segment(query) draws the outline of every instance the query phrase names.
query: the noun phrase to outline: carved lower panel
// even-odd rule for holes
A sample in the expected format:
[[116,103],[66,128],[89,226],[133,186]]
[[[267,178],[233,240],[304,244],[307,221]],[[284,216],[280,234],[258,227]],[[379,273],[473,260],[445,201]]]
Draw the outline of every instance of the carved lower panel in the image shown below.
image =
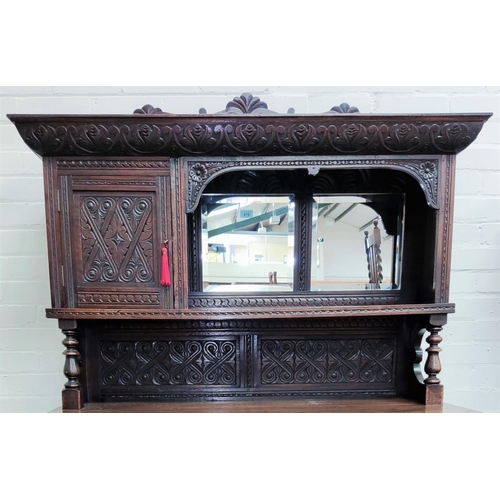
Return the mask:
[[298,384],[375,383],[389,383],[393,381],[394,358],[394,339],[333,340],[274,340],[262,339],[260,353],[261,372],[260,381],[261,385]]
[[101,386],[199,386],[214,385],[232,387],[238,386],[239,380],[237,365],[237,343],[236,339],[216,340],[202,340],[137,341],[112,341],[102,342],[100,346],[101,378]]
[[119,329],[109,331],[100,327],[95,330],[92,350],[99,360],[94,369],[95,395],[100,401],[154,399],[160,400],[201,398],[208,399],[254,397],[317,397],[396,396],[397,327],[353,333],[331,331],[326,335],[304,331],[288,336],[283,325],[276,325],[272,335],[262,336],[258,333],[229,332],[223,336],[209,336],[217,332],[217,325],[213,324],[211,330],[196,333],[164,332],[136,327],[135,332]]

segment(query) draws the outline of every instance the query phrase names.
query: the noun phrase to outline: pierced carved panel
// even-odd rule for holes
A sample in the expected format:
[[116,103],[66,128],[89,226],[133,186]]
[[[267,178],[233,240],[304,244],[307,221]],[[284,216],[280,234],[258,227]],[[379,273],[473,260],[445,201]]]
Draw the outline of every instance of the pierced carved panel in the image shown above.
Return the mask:
[[335,340],[274,340],[262,339],[261,344],[261,371],[260,384],[265,385],[296,384],[366,383],[389,383],[393,381],[394,356],[395,347],[393,339]]
[[110,282],[131,283],[150,283],[154,281],[153,270],[153,198],[149,196],[107,196],[83,196],[79,198],[82,263],[83,270],[81,280],[85,283]]
[[182,340],[160,341],[114,341],[102,342],[100,347],[101,369],[102,376],[101,381],[102,386],[204,386],[208,385],[229,386],[233,387],[239,385],[239,378],[237,368],[237,342],[233,338],[224,340]]

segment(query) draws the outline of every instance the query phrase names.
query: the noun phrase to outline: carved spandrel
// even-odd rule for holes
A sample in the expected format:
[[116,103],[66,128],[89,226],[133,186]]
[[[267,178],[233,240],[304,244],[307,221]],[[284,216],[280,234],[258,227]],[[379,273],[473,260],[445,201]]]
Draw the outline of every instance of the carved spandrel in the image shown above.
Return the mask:
[[146,283],[153,282],[153,241],[152,214],[153,198],[145,196],[139,197],[130,196],[126,197],[114,196],[81,196],[80,201],[81,225],[81,238],[83,265],[82,279],[84,283],[108,282],[135,283]]
[[440,208],[438,197],[438,187],[440,171],[438,158],[413,159],[401,160],[388,158],[384,159],[360,158],[340,159],[324,157],[320,159],[308,158],[291,158],[278,159],[262,157],[258,159],[237,159],[224,161],[223,159],[195,160],[187,160],[188,171],[187,178],[188,188],[186,209],[188,213],[194,212],[204,190],[213,179],[227,172],[240,171],[257,171],[280,170],[308,169],[312,167],[321,170],[341,169],[346,171],[357,168],[361,169],[385,169],[403,172],[408,174],[418,182],[424,192],[428,205],[434,208]]

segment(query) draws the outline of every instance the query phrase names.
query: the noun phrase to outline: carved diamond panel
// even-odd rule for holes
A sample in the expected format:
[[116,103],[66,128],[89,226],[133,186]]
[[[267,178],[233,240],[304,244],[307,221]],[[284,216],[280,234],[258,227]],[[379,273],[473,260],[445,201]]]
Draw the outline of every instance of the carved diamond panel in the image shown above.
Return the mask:
[[101,384],[105,386],[164,386],[169,385],[188,386],[201,385],[236,386],[238,382],[236,359],[237,346],[235,340],[173,340],[169,341],[110,341],[101,343],[101,371],[102,375]]
[[261,347],[261,384],[266,385],[273,384],[306,384],[357,383],[387,383],[392,382],[394,347],[394,339],[365,339],[361,340],[262,340]]
[[81,245],[83,265],[83,283],[107,282],[138,283],[148,283],[153,281],[153,247],[152,216],[153,198],[146,196],[82,196],[80,200],[81,232]]

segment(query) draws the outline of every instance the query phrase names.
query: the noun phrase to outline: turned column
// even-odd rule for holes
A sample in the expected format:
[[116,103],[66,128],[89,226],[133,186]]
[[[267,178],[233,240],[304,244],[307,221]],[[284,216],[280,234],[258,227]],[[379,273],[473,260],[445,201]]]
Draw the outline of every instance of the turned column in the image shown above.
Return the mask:
[[441,364],[439,354],[442,350],[439,345],[443,340],[440,333],[447,321],[447,315],[434,315],[430,317],[428,328],[429,336],[425,339],[429,346],[426,350],[428,354],[424,369],[427,377],[424,381],[426,388],[426,394],[425,396],[426,404],[433,405],[443,405],[443,387],[438,376],[441,370]]
[[68,380],[65,384],[65,388],[62,392],[62,410],[70,410],[81,409],[83,405],[82,390],[79,377],[81,372],[80,365],[79,352],[77,348],[79,344],[77,338],[77,324],[76,320],[59,320],[59,327],[65,336],[62,342],[66,349],[63,353],[65,356],[64,373]]

